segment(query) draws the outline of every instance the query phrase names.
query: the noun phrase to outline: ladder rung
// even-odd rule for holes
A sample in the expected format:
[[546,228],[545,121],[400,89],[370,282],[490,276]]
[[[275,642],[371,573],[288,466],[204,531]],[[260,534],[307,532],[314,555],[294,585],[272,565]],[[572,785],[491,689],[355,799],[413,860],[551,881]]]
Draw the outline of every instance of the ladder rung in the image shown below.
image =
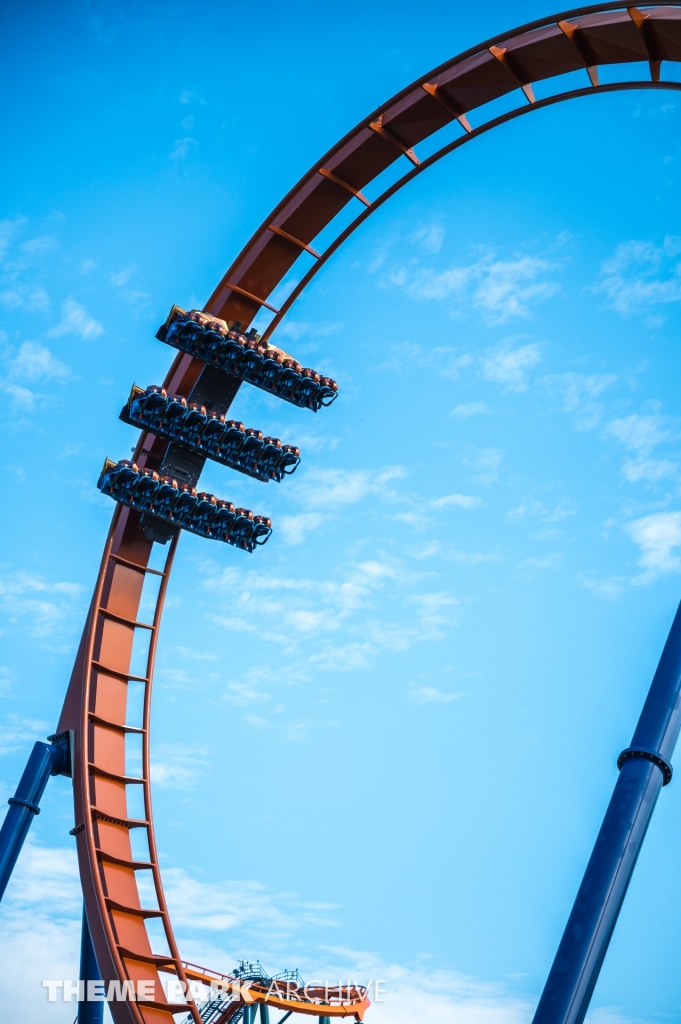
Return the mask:
[[124,565],[142,572],[162,576],[166,576],[165,572],[164,572],[140,565],[111,552],[109,557],[114,560]]
[[98,610],[99,614],[114,621],[137,628],[141,628],[150,630],[154,630],[156,627],[150,624],[134,620],[128,618],[112,612],[107,609],[100,607]]
[[125,827],[129,829],[139,827],[149,827],[149,822],[142,819],[129,819],[111,815],[95,807],[91,807],[91,813],[95,819]]
[[129,860],[125,858],[118,857],[96,847],[97,856],[104,861],[135,870],[148,869],[153,869],[154,865],[150,862]]
[[97,724],[127,733],[142,734],[146,731],[141,728],[135,727],[113,722],[105,719],[97,715],[93,712],[89,712],[88,714],[89,720]]
[[137,961],[154,965],[169,964],[176,968],[176,961],[171,957],[167,957],[155,954],[149,955],[148,954],[136,953],[122,946],[117,946],[120,957],[127,959],[133,959]]
[[128,672],[108,667],[95,660],[91,662],[92,667],[98,671],[128,680],[147,683],[149,681],[148,677],[143,677],[132,674]]
[[269,230],[299,247],[309,253],[317,259],[321,258],[319,254],[306,243],[303,242],[287,232],[277,225],[273,224],[269,224]]
[[368,208],[372,205],[360,191],[356,189],[347,182],[333,173],[329,168],[318,168],[318,173],[346,190],[356,197]]
[[163,917],[164,913],[160,910],[155,910],[143,908],[128,907],[119,903],[111,898],[105,896],[104,900],[107,906],[110,911],[116,911],[126,913],[146,919],[158,917]]
[[233,283],[227,282],[225,286],[260,305],[262,305],[276,314],[279,314],[280,311],[261,298]]
[[108,771],[92,763],[88,763],[88,767],[91,774],[97,775],[109,779],[126,784],[143,784],[147,781],[143,778],[127,776]]

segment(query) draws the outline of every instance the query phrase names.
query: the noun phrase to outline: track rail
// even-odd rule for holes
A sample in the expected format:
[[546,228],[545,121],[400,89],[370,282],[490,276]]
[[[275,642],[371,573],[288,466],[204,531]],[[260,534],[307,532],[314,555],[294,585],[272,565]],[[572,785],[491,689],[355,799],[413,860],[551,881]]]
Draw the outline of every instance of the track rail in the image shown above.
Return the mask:
[[[205,305],[206,312],[247,325],[265,308],[274,314],[263,336],[269,338],[300,294],[342,244],[385,201],[435,162],[482,134],[521,115],[564,100],[625,89],[681,89],[681,82],[663,78],[667,62],[681,62],[681,0],[631,7],[610,3],[564,12],[491,39],[429,72],[372,113],[317,162],[271,213],[241,251]],[[153,668],[163,604],[176,545],[172,541],[161,573],[148,568],[152,544],[141,532],[139,513],[119,505],[115,509],[89,613],[57,731],[74,730],[74,784],[75,828],[82,885],[95,952],[104,981],[152,981],[154,998],[144,1003],[122,1001],[109,1004],[115,1024],[169,1024],[174,1013],[189,1011],[195,1024],[202,1022],[195,1004],[167,1004],[158,971],[170,971],[183,980],[216,974],[185,964],[179,956],[163,892],[154,833],[150,783],[149,733]],[[163,384],[170,391],[188,395],[204,365],[189,355],[178,354]],[[140,467],[158,468],[168,443],[146,431],[139,439],[134,458]],[[320,251],[312,243],[349,203],[359,204],[357,216]],[[636,64],[643,68],[641,80],[599,84],[598,67]],[[581,74],[583,83],[536,100],[532,86],[570,72]],[[272,297],[300,258],[315,261],[278,307]],[[138,617],[145,580],[161,575],[151,623],[141,623]],[[371,200],[363,192],[396,161],[406,162],[405,173]],[[130,675],[132,651],[142,633],[150,638],[144,674]],[[448,125],[456,135],[421,161],[416,148]],[[153,951],[144,921],[152,917],[161,921],[167,950]],[[364,1008],[358,1004],[301,1010],[323,1016],[352,1015],[360,1018]],[[133,776],[126,744],[137,735],[142,741],[142,775]],[[130,685],[143,688],[142,721],[128,722]],[[153,881],[154,907],[142,907],[136,874],[148,873]],[[485,106],[508,95],[518,103],[499,115],[486,117]],[[144,818],[129,817],[130,790],[142,788]],[[131,833],[140,837],[146,853],[133,855]]]

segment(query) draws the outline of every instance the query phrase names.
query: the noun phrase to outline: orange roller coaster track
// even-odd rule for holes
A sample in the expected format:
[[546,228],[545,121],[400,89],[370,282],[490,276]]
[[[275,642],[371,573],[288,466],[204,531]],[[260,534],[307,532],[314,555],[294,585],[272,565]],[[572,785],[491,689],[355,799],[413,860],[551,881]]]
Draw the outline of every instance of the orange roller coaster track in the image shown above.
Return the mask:
[[[262,309],[273,313],[262,339],[266,343],[300,294],[338,248],[387,199],[437,161],[496,126],[563,100],[628,89],[681,89],[681,81],[672,80],[681,65],[681,0],[651,6],[608,3],[565,12],[493,38],[459,55],[417,80],[368,116],[308,171],[265,220],[236,258],[206,304],[206,314],[248,326]],[[158,972],[173,973],[186,986],[191,980],[231,985],[234,997],[219,1019],[227,1022],[240,1006],[257,1003],[322,1017],[362,1016],[369,1002],[362,988],[334,995],[327,990],[273,992],[184,962],[177,948],[163,890],[153,826],[149,742],[152,678],[161,614],[178,538],[173,535],[162,571],[148,567],[153,544],[136,509],[117,503],[58,729],[70,735],[77,849],[87,918],[98,965],[105,982],[151,982],[154,996],[144,1003],[125,1000],[109,1003],[115,1024],[170,1024],[174,1014],[189,1012],[195,1024],[203,1024],[195,1001],[168,1003]],[[206,363],[188,351],[179,351],[163,384],[167,393],[190,396]],[[135,448],[134,461],[139,469],[158,471],[168,450],[168,440],[144,429]],[[276,302],[272,295],[301,257],[315,260],[284,299]],[[347,204],[356,204],[358,214],[322,248],[317,239]],[[150,577],[160,577],[152,621],[138,621],[143,588]],[[129,775],[126,759],[126,736],[142,737],[142,776]],[[142,675],[131,675],[132,646],[142,634],[150,641]],[[142,687],[144,695],[142,721],[129,722],[128,694],[131,683]],[[160,919],[168,951],[153,951],[145,924],[149,918]],[[397,162],[405,171],[390,187],[372,197],[372,183]],[[128,813],[128,788],[142,787],[145,817],[135,820]],[[137,882],[137,873],[151,874],[155,904],[143,907]],[[427,154],[425,143],[444,129],[451,131],[447,142]],[[134,831],[144,854],[132,854],[131,837]],[[626,81],[631,64],[640,68],[640,79]],[[493,105],[506,96],[507,109],[497,114]],[[608,69],[609,81],[601,83],[598,69]]]

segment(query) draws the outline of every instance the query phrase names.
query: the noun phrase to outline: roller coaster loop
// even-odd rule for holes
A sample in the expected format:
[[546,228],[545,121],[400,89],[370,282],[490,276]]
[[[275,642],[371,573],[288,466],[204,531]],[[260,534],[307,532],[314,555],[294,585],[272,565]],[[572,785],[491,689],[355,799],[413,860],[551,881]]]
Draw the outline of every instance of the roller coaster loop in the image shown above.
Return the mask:
[[[304,175],[266,219],[232,263],[201,312],[173,309],[156,337],[177,350],[163,386],[135,389],[122,416],[142,430],[132,461],[106,464],[99,484],[117,503],[57,731],[48,744],[36,744],[0,833],[0,891],[2,895],[50,774],[66,774],[73,780],[76,845],[85,906],[82,971],[120,993],[147,982],[147,1000],[116,998],[108,1002],[115,1024],[169,1024],[179,1012],[192,1024],[253,1023],[256,1005],[265,1024],[269,1007],[329,1019],[350,1016],[360,1021],[369,1003],[365,989],[332,990],[308,988],[296,977],[274,987],[259,965],[243,965],[227,976],[188,963],[180,957],[165,900],[155,840],[151,800],[149,740],[152,676],[162,609],[181,528],[252,551],[270,536],[270,521],[194,488],[207,457],[267,481],[279,481],[298,464],[298,450],[269,437],[224,417],[244,381],[314,412],[336,399],[337,386],[270,343],[270,338],[301,292],[348,237],[391,196],[438,160],[498,125],[561,101],[628,89],[681,90],[681,0],[661,0],[657,5],[609,3],[563,12],[490,39],[427,73],[365,118]],[[582,1024],[659,791],[671,779],[670,759],[681,725],[681,610],[675,619],[632,742],[620,757],[618,782],[534,1019],[535,1024]],[[301,256],[312,264],[277,308],[272,295]],[[142,775],[127,773],[124,747],[129,733],[142,737]],[[345,207],[356,210],[355,218],[318,252],[320,234]],[[153,577],[159,584],[151,623],[137,619],[143,589]],[[130,674],[132,645],[141,634],[149,638],[143,675]],[[142,720],[129,721],[126,698],[132,684],[144,692]],[[145,923],[151,917],[161,922],[167,950],[152,951]],[[127,787],[142,787],[144,817],[129,817]],[[142,906],[136,872],[152,878],[155,905]],[[79,1021],[102,1021],[102,1002],[81,1002]],[[163,570],[148,567],[153,544],[169,544]],[[383,171],[394,165],[405,170],[388,188],[374,192]],[[209,985],[212,997],[200,1004],[192,997],[191,981]],[[170,1001],[158,977],[169,973],[181,995]],[[272,316],[262,336],[249,326],[257,314]],[[133,830],[141,840],[134,855],[130,843]]]

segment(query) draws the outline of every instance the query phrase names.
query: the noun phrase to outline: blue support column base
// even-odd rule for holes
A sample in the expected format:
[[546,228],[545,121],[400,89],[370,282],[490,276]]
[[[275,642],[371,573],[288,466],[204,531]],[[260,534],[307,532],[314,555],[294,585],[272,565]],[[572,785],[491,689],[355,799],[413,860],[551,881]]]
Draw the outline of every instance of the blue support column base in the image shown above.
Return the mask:
[[83,912],[82,924],[80,968],[79,977],[84,983],[84,993],[85,999],[79,1003],[77,1020],[78,1024],[103,1024],[104,1014],[104,1001],[100,1000],[88,1001],[88,982],[98,982],[102,980],[97,961],[92,941],[85,906]]

